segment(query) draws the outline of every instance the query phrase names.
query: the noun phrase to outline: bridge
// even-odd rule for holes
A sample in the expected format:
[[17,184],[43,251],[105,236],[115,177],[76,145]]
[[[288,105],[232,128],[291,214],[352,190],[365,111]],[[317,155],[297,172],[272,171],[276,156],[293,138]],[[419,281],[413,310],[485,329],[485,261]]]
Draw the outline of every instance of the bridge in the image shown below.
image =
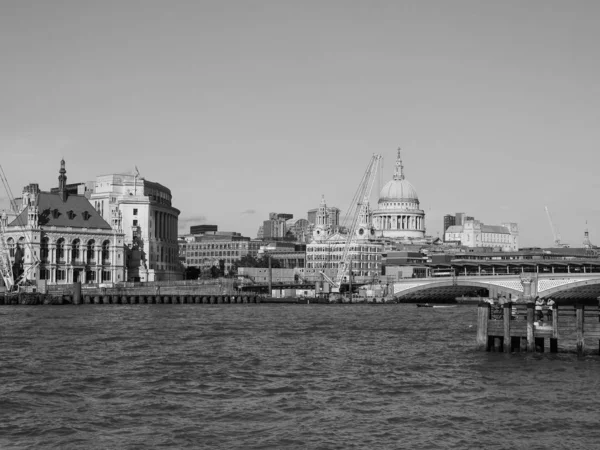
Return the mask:
[[519,274],[493,275],[473,275],[459,276],[455,275],[443,277],[416,278],[394,281],[393,286],[394,297],[404,300],[423,300],[432,301],[441,300],[445,301],[455,299],[456,297],[476,294],[489,296],[504,295],[511,298],[520,298],[531,296],[545,298],[551,297],[560,303],[578,300],[595,300],[600,297],[600,272],[548,274],[524,272]]

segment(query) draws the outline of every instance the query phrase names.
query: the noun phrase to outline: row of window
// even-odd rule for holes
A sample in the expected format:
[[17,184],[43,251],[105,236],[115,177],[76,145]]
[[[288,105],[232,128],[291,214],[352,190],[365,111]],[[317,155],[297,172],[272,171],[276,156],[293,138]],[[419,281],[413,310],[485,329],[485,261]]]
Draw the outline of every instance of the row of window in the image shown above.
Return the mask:
[[[67,277],[67,271],[63,269],[56,269],[55,275],[57,281],[66,281]],[[41,268],[39,274],[40,272],[40,280],[51,280],[50,270],[45,268]],[[86,282],[91,283],[96,282],[96,271],[86,271]],[[101,281],[106,282],[111,281],[111,271],[101,271]]]
[[[333,252],[337,251],[339,252],[343,251],[344,243],[339,245],[332,245],[322,246],[314,245],[316,246],[309,245],[306,249],[307,253],[310,252]],[[351,246],[349,250],[351,252],[360,252],[367,253],[365,252],[377,253],[382,252],[382,248],[380,247],[353,246],[352,246]]]
[[[190,244],[181,244],[180,248],[182,251],[187,250],[197,250],[216,249],[220,250],[241,249],[246,249],[249,247],[248,243],[243,243],[233,242],[235,243],[218,244],[212,243]],[[258,245],[254,247],[258,248]]]
[[[307,266],[308,269],[336,269],[340,266],[334,263],[308,263]],[[377,269],[379,266],[375,263],[367,263],[369,264],[364,264],[360,266],[358,265],[352,265],[353,272],[356,269]]]
[[228,251],[211,251],[189,252],[191,251],[186,252],[186,256],[188,257],[209,256],[237,256],[238,258],[242,256],[242,252],[240,251],[235,251],[232,250]]
[[[307,261],[312,260],[341,260],[343,255],[341,254],[322,254],[308,255],[307,253],[306,257]],[[366,254],[360,254],[362,255],[352,257],[349,259],[356,260],[380,260],[382,255]]]

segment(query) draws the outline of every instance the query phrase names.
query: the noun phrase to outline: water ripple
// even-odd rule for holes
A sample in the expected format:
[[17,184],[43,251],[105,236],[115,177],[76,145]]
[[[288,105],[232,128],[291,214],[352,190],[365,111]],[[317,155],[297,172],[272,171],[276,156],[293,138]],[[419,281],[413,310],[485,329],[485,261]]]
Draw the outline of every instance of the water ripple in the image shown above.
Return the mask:
[[594,356],[578,357],[572,353],[506,355],[474,351],[476,309],[467,305],[438,312],[406,305],[119,305],[109,307],[88,305],[79,307],[3,307],[0,316],[0,343],[3,349],[0,370],[0,449],[56,448],[61,449],[137,449],[160,448],[270,449],[523,448],[595,448],[600,432],[596,432],[600,357]]

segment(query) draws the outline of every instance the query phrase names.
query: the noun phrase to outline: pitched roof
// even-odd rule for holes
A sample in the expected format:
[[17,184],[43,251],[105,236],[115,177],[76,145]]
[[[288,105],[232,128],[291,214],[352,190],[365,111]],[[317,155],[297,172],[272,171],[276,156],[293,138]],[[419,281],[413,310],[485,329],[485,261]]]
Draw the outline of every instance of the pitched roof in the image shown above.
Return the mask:
[[[53,226],[60,227],[88,228],[103,229],[111,230],[111,227],[94,208],[86,197],[78,195],[69,195],[64,203],[58,193],[40,192],[37,197],[37,204],[39,211],[39,218],[38,222],[40,227],[49,227]],[[27,224],[27,219],[29,207],[26,207],[8,226],[23,226]]]
[[507,228],[503,226],[493,225],[482,225],[480,230],[484,233],[508,234],[510,234],[510,232]]

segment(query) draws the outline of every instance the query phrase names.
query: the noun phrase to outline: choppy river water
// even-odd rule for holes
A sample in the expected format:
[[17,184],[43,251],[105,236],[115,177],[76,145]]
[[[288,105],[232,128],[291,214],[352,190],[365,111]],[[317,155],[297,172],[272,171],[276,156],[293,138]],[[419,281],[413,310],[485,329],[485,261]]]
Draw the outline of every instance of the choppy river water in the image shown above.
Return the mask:
[[569,354],[500,354],[475,351],[476,307],[418,308],[413,305],[261,305],[154,305],[10,306],[0,307],[0,449],[122,449],[172,448],[249,449],[359,449],[484,448],[488,449],[597,448],[600,444],[600,357]]

